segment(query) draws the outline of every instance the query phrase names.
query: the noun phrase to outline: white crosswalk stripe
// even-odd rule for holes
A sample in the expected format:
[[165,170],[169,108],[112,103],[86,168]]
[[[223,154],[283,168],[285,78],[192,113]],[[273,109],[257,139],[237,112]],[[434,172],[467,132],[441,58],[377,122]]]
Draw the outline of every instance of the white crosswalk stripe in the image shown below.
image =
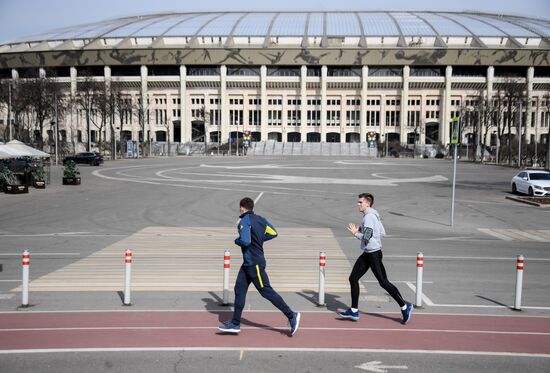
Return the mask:
[[550,230],[530,230],[508,229],[498,229],[478,228],[478,230],[486,234],[499,239],[507,241],[527,241],[546,242],[550,242]]
[[[236,275],[242,262],[241,250],[233,244],[237,229],[214,227],[207,228],[185,227],[148,227],[83,259],[34,280],[30,285],[31,291],[121,291],[124,287],[124,253],[126,249],[132,249],[132,291],[221,291],[223,287],[223,255],[226,248],[231,249],[230,291],[232,289]],[[268,264],[266,269],[271,283],[275,290],[282,292],[318,292],[319,252],[325,251],[327,256],[325,292],[349,292],[348,277],[352,266],[329,229],[319,228],[279,228],[277,239],[265,243],[264,247]],[[18,287],[12,291],[21,291]]]

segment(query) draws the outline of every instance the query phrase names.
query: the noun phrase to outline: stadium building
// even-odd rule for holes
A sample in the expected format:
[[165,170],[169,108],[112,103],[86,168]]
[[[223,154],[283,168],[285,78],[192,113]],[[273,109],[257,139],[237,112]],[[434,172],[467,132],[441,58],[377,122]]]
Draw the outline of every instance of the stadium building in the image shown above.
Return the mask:
[[[496,120],[505,123],[507,112],[512,112],[509,86],[515,85],[520,93],[514,96],[522,113],[524,143],[547,143],[550,82],[550,20],[474,12],[399,11],[249,11],[243,12],[203,12],[155,14],[115,19],[60,29],[0,44],[0,79],[15,84],[21,79],[44,76],[53,76],[68,97],[78,95],[78,87],[85,78],[104,83],[108,90],[115,90],[132,104],[116,115],[115,126],[102,128],[102,138],[109,139],[113,130],[120,140],[184,143],[196,141],[217,143],[249,133],[253,141],[317,143],[365,143],[374,139],[379,143],[420,144],[449,144],[450,118],[468,113],[470,122],[483,125],[478,108],[483,101],[490,106],[503,102],[501,113],[485,124],[488,130],[479,136],[483,144],[495,145],[498,139]],[[64,141],[70,138],[82,143],[97,141],[100,135],[94,127],[86,130],[83,108],[76,108],[73,113],[64,115],[58,128]],[[464,141],[472,141],[477,127],[464,122]],[[6,106],[0,110],[1,127],[9,124]],[[504,130],[515,136],[518,130],[517,125]]]

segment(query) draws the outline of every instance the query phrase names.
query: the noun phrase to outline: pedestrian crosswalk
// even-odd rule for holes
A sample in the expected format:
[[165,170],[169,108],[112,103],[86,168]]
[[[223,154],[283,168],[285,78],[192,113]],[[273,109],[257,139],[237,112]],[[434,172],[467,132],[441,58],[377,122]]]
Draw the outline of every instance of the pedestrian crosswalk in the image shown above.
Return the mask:
[[550,242],[550,230],[530,230],[508,229],[498,229],[478,228],[478,230],[486,234],[499,239],[506,241],[527,241],[546,242]]
[[[230,288],[232,290],[236,275],[242,262],[242,255],[239,248],[233,244],[236,234],[235,228],[213,227],[148,227],[63,268],[47,274],[32,281],[30,285],[31,291],[119,291],[123,289],[125,272],[124,253],[126,249],[132,249],[132,291],[214,291],[223,289],[223,258],[225,249],[231,249]],[[279,238],[265,243],[264,247],[267,261],[267,270],[272,286],[279,292],[317,292],[319,284],[319,251],[325,251],[327,256],[325,292],[349,292],[348,277],[352,266],[345,256],[330,229],[320,228],[279,228]]]

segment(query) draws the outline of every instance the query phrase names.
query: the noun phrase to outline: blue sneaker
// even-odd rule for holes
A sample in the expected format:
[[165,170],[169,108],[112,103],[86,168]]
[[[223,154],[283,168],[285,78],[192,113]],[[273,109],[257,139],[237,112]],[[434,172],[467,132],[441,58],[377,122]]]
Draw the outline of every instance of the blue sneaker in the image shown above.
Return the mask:
[[406,305],[406,309],[401,311],[402,313],[403,319],[401,323],[404,324],[406,324],[410,319],[412,315],[413,309],[414,309],[413,305],[409,303],[409,304]]
[[297,331],[298,330],[300,321],[301,315],[300,313],[294,313],[294,314],[293,318],[289,319],[290,331],[292,337]]
[[240,325],[235,324],[230,320],[231,321],[227,321],[221,324],[218,328],[221,332],[229,333],[233,333],[236,334],[240,332]]
[[344,319],[350,319],[356,321],[358,321],[360,317],[360,316],[359,312],[353,312],[350,307],[349,309],[348,309],[344,312],[339,312],[339,316]]

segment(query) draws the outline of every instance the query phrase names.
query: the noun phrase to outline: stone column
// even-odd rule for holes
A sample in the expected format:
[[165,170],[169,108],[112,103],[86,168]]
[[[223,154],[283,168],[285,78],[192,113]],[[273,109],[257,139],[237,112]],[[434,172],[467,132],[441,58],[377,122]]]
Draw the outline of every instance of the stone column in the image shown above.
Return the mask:
[[[141,65],[141,108],[143,115],[143,143],[146,144],[146,148],[148,148],[150,144],[149,143],[150,136],[148,136],[148,132],[150,131],[148,109],[149,111],[148,94],[148,85],[147,87],[148,79],[148,70],[146,65]],[[140,128],[141,131],[141,125]]]
[[180,136],[181,143],[183,143],[191,141],[191,124],[188,120],[187,105],[186,106],[187,101],[186,92],[187,70],[185,65],[180,65],[180,80],[179,95],[180,103],[177,107],[180,111]]
[[77,90],[77,71],[76,67],[72,66],[70,68],[70,93],[73,99],[75,98]]
[[400,106],[400,123],[399,121],[400,129],[400,141],[401,145],[407,145],[407,133],[408,103],[409,91],[410,71],[410,67],[406,65],[403,69],[403,83],[401,95]]
[[301,67],[301,72],[300,101],[301,99],[300,114],[301,115],[300,124],[301,142],[307,142],[307,66],[303,65]]
[[261,76],[260,77],[261,115],[261,141],[268,141],[268,119],[267,84],[267,67],[263,64],[260,69]]
[[223,64],[220,68],[220,100],[221,122],[221,129],[222,143],[228,141],[230,133],[229,114],[229,109],[227,93],[226,76],[227,78],[227,66]]
[[[104,73],[105,91],[106,99],[109,100],[111,95],[111,70],[109,66],[104,66]],[[112,138],[111,133],[110,119],[108,119],[106,124],[105,131],[105,141]],[[113,128],[114,126],[115,128],[116,124],[114,121],[114,116],[113,119]],[[110,109],[114,111],[114,108]],[[116,136],[115,137],[115,142],[116,140]],[[115,133],[116,134],[116,130]]]
[[321,142],[326,142],[326,134],[327,130],[326,126],[327,120],[326,121],[327,113],[327,75],[328,69],[326,65],[321,66],[321,116],[320,120],[321,128],[320,134],[321,138]]
[[367,132],[366,117],[367,105],[366,105],[368,89],[368,66],[362,66],[361,87],[360,122],[360,142],[366,142],[367,140],[366,136]]

